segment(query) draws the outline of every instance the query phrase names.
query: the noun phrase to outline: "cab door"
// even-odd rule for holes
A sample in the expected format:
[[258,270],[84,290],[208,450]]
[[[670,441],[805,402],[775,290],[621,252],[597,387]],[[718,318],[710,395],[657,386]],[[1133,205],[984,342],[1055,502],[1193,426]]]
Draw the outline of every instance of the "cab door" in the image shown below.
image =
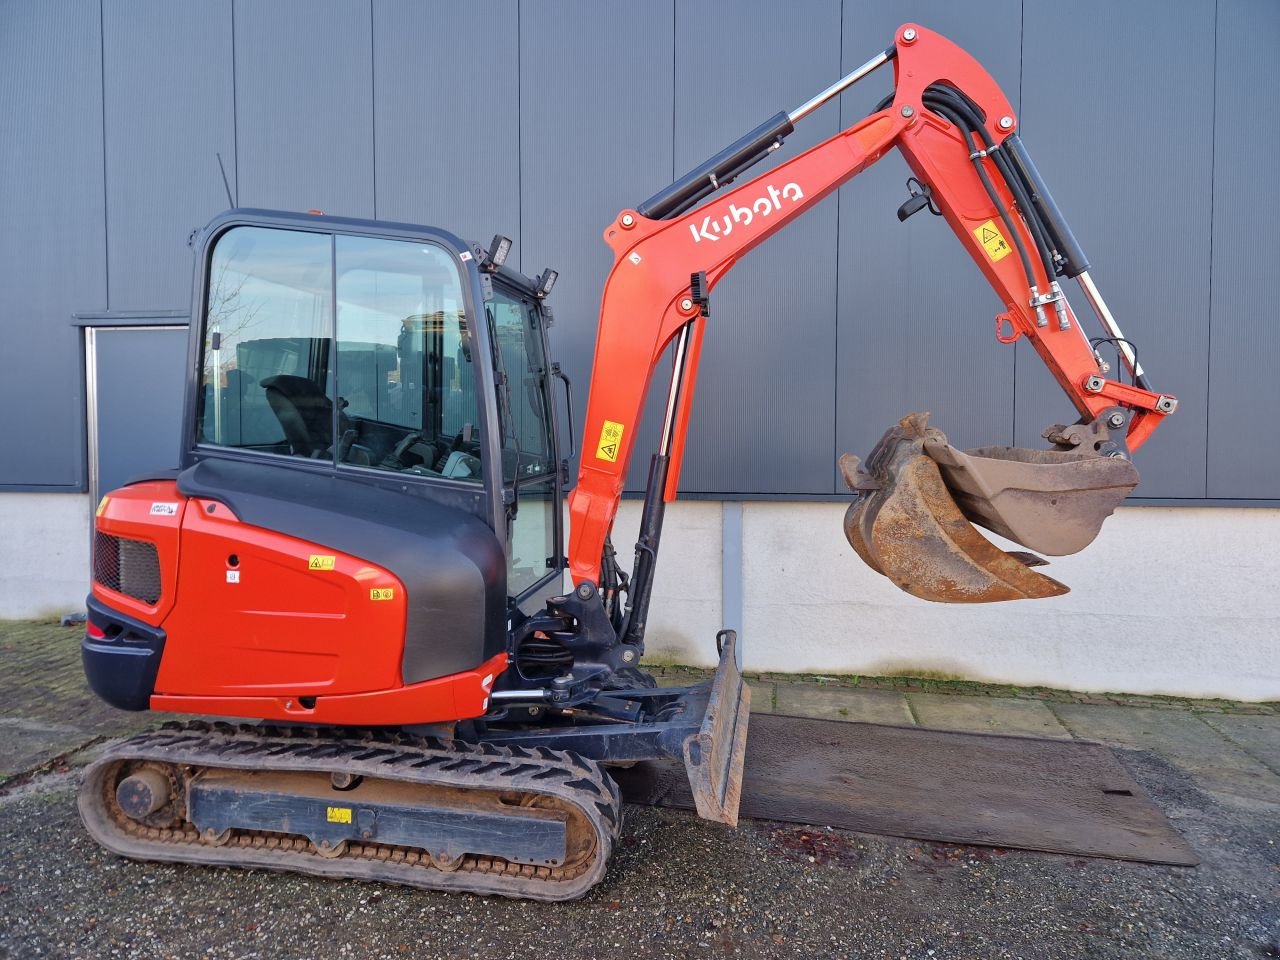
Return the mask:
[[551,401],[550,373],[542,311],[535,297],[498,281],[486,306],[498,383],[503,483],[508,504],[508,596],[526,612],[541,605],[546,597],[560,592],[562,564],[562,486]]

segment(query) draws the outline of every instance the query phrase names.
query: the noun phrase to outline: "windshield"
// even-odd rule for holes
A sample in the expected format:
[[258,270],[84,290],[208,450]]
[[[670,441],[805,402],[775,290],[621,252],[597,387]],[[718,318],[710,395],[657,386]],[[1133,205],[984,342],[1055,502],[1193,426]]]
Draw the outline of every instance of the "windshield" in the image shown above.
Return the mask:
[[554,471],[554,461],[549,412],[546,356],[539,312],[532,300],[495,285],[494,296],[487,309],[495,346],[495,365],[505,377],[505,387],[499,386],[499,403],[503,424],[503,475],[506,483],[521,482]]

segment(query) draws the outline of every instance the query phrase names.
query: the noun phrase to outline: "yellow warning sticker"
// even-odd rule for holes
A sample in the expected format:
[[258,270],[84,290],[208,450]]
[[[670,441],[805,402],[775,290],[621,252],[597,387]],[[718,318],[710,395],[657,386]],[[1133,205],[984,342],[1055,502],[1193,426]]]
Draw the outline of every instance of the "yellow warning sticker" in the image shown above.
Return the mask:
[[394,588],[372,588],[370,591],[370,599],[374,601],[394,600]]
[[335,570],[336,556],[314,555],[310,555],[308,565],[308,570]]
[[605,420],[597,447],[596,458],[610,462],[617,462],[624,430],[624,425],[613,421]]
[[96,517],[101,517],[105,512],[109,502],[109,497],[104,495],[101,499],[95,514]]
[[351,824],[352,820],[352,808],[327,806],[327,821],[333,823]]
[[989,220],[974,230],[975,235],[983,245],[992,261],[996,263],[1012,252],[1011,247],[995,224],[993,220]]

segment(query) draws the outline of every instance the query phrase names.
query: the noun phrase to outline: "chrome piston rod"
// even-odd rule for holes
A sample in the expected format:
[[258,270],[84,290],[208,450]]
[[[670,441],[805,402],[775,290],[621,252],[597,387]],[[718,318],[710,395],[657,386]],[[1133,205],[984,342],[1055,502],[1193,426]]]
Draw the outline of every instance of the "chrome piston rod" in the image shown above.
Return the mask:
[[[1131,345],[1124,337],[1119,326],[1093,281],[1087,269],[1078,275],[1077,280],[1092,308],[1110,337],[1115,338],[1117,346],[1126,364],[1136,381],[1145,381],[1145,376]],[[1144,383],[1138,383],[1146,388]]]
[[788,118],[792,125],[827,102],[892,59],[895,54],[895,47],[890,47],[862,65],[789,113]]

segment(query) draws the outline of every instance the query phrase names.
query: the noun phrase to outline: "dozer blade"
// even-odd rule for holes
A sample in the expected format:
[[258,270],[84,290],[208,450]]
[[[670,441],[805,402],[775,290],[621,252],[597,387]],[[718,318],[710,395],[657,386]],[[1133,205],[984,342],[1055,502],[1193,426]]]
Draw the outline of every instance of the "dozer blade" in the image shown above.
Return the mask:
[[701,818],[737,826],[747,738],[751,691],[742,678],[735,630],[724,630],[717,639],[720,650],[720,662],[711,686],[704,716],[699,732],[688,737],[683,745],[685,766],[697,812]]
[[[937,602],[974,603],[1050,597],[1065,594],[1069,587],[1030,568],[1043,562],[1037,557],[1004,552],[975,530],[944,482],[943,473],[931,452],[953,451],[955,462],[975,476],[982,477],[982,462],[960,460],[942,432],[927,425],[927,414],[910,414],[883,435],[863,468],[848,453],[840,460],[847,484],[860,495],[846,513],[844,528],[850,544],[868,565],[914,596]],[[980,499],[980,485],[974,482],[968,501]],[[998,522],[998,511],[992,508],[992,522]]]

